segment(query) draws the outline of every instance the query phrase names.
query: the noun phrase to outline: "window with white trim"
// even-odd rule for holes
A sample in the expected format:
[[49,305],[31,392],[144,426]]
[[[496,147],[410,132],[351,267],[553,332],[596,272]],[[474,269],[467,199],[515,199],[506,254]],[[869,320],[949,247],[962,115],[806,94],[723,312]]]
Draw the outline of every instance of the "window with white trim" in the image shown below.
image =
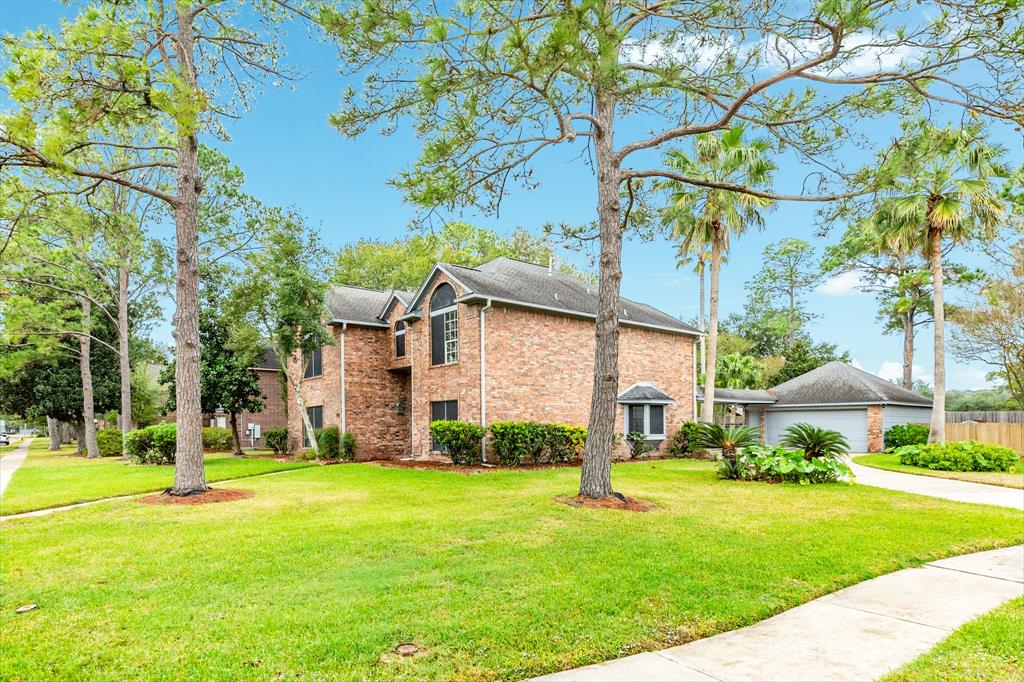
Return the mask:
[[431,297],[430,308],[431,364],[436,365],[450,364],[458,361],[459,353],[458,322],[457,305],[455,301],[455,291],[452,286],[446,283],[442,283],[434,291]]
[[665,439],[665,404],[630,404],[624,405],[624,434],[635,432],[642,433],[646,439],[651,440]]
[[397,321],[395,328],[395,354],[396,358],[401,358],[405,356],[406,352],[406,329],[405,322],[401,321]]

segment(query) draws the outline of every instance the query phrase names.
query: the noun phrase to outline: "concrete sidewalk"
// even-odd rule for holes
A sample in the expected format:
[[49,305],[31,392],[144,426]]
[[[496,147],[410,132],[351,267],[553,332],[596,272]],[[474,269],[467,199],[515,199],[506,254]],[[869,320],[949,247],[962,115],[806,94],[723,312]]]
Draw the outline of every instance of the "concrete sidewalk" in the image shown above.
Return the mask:
[[0,457],[0,496],[5,491],[17,469],[22,465],[27,456],[29,445],[33,439],[23,439],[15,449]]
[[825,596],[748,627],[657,652],[646,653],[537,678],[546,681],[612,681],[639,680],[712,682],[716,681],[835,680],[850,681],[873,680],[916,658],[947,636],[952,630],[1016,597],[1024,596],[1024,545],[946,559],[882,576]]
[[883,470],[858,464],[852,461],[847,461],[856,476],[856,483],[860,484],[941,498],[954,501],[992,505],[1024,510],[1024,489],[1018,489],[922,475],[916,475]]

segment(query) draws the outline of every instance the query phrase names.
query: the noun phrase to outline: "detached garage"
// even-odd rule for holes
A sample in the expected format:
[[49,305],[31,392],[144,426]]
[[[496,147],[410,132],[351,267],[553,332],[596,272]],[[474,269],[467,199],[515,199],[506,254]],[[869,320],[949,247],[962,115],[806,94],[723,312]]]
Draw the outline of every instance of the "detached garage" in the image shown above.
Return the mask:
[[931,415],[931,400],[914,392],[841,362],[832,362],[766,391],[773,400],[770,404],[752,405],[747,410],[748,425],[762,426],[764,439],[770,444],[777,443],[786,428],[797,423],[806,423],[842,432],[847,439],[852,452],[878,452],[883,450],[883,432],[893,425],[911,423],[929,423]]

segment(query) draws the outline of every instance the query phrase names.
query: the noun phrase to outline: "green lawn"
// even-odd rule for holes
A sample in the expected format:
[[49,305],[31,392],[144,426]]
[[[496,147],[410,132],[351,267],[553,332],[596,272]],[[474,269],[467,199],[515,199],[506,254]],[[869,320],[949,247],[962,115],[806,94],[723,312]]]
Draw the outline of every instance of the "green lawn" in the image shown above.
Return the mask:
[[933,470],[921,467],[900,464],[897,455],[886,453],[878,453],[854,457],[854,461],[865,466],[900,472],[1003,486],[1015,488],[1024,488],[1024,461],[1019,460],[1014,470],[1010,472],[960,472]]
[[[75,455],[73,448],[51,453],[47,439],[36,439],[31,445],[27,459],[15,473],[0,502],[0,514],[5,515],[121,495],[161,490],[171,485],[173,478],[173,466],[144,466],[127,463],[120,458],[89,459]],[[279,462],[272,459],[234,457],[226,452],[206,455],[206,473],[208,482],[255,475],[281,470],[310,466],[309,462]]]
[[975,682],[1004,682],[1010,680],[1024,680],[1024,597],[1013,601],[963,626],[929,652],[885,678],[883,682],[958,682],[964,680]]
[[[0,679],[382,679],[511,680],[679,643],[751,623],[826,593],[877,575],[945,556],[1024,542],[1024,532],[1017,511],[955,503],[867,487],[775,485],[717,480],[710,463],[676,460],[615,465],[616,488],[657,503],[658,509],[647,514],[568,507],[552,499],[576,491],[578,471],[570,468],[472,475],[356,464],[320,467],[229,484],[256,493],[251,499],[208,506],[149,506],[126,500],[43,517],[4,522],[0,536]],[[422,647],[423,654],[404,660],[388,654],[397,644],[410,641]],[[16,606],[36,602],[40,609],[16,616]]]

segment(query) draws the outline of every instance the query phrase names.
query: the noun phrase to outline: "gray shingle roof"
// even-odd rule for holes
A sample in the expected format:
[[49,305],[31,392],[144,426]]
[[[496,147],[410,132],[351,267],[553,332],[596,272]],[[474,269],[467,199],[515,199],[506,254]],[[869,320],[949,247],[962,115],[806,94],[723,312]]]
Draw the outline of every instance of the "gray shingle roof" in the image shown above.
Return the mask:
[[[486,297],[564,312],[595,316],[598,304],[598,286],[559,272],[551,272],[546,266],[500,257],[474,268],[445,264],[441,266],[469,290],[466,297]],[[698,330],[655,308],[622,298],[619,321],[625,324],[654,326],[689,334],[699,334]]]
[[672,398],[650,383],[637,383],[628,388],[618,396],[618,402],[672,402]]
[[333,320],[351,322],[374,326],[387,326],[378,317],[382,307],[390,296],[390,292],[379,291],[349,286],[335,286],[328,290],[326,296],[326,304]]
[[842,362],[834,361],[806,373],[770,389],[771,394],[777,399],[775,407],[790,405],[857,403],[879,404],[892,403],[902,403],[914,405],[930,406],[933,401],[921,395]]
[[[715,392],[715,403],[722,403],[747,404],[764,403],[773,403],[777,400],[767,390],[753,389],[736,389],[716,387]],[[703,402],[704,396],[704,391],[703,387],[697,387],[697,399]]]

